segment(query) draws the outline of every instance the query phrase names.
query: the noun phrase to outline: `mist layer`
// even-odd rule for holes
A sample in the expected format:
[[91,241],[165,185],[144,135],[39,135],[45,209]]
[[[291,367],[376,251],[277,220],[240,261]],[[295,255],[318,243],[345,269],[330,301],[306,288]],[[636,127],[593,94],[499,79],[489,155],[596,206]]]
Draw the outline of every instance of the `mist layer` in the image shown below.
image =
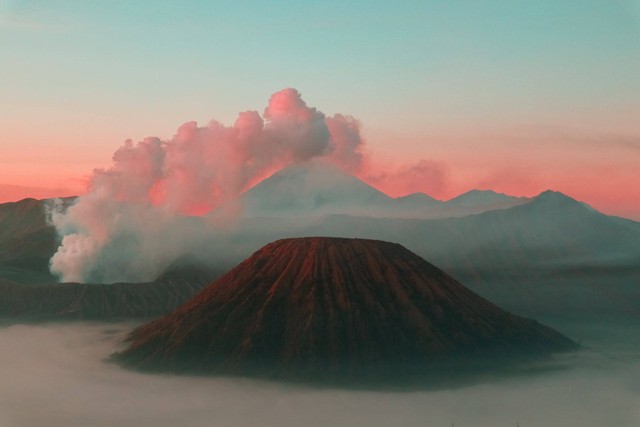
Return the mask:
[[590,352],[555,362],[566,369],[548,371],[544,374],[489,381],[485,383],[446,390],[406,392],[372,392],[296,387],[267,382],[207,377],[189,377],[144,375],[124,370],[114,364],[104,363],[103,358],[119,348],[120,340],[131,325],[74,324],[39,326],[17,325],[0,329],[0,377],[4,380],[0,392],[0,426],[137,426],[141,425],[176,426],[222,425],[227,426],[321,426],[338,425],[361,426],[449,426],[453,423],[457,426],[538,426],[601,427],[607,425],[634,427],[640,422],[639,398],[640,367],[637,350]]

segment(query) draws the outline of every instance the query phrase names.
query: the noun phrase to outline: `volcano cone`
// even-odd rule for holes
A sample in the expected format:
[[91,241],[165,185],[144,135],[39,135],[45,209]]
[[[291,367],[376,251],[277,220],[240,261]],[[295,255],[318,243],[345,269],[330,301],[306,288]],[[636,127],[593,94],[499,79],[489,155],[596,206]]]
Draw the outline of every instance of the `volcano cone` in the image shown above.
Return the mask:
[[444,272],[398,244],[371,240],[317,237],[279,240],[264,247],[170,314],[137,329],[129,337],[128,348],[113,357],[126,365],[149,370],[207,372],[246,375],[262,375],[274,378],[412,378],[422,373],[484,365],[486,360],[498,365],[576,348],[576,344],[551,328],[506,312],[466,288]]

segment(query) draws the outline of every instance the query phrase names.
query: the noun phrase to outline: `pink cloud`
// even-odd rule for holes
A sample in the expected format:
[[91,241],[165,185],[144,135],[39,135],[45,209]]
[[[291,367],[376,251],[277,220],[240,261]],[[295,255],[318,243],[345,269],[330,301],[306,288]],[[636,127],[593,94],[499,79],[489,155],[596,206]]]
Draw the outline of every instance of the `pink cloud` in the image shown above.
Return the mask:
[[214,120],[201,127],[195,122],[188,122],[179,127],[174,136],[166,141],[152,136],[134,144],[130,139],[114,153],[112,166],[94,171],[89,191],[55,223],[64,236],[62,244],[52,259],[52,270],[61,274],[64,280],[80,280],[86,277],[92,266],[114,239],[134,239],[144,244],[171,227],[174,219],[182,215],[204,215],[233,200],[245,190],[280,168],[320,157],[350,171],[359,170],[362,159],[363,140],[360,135],[360,125],[355,119],[340,115],[327,118],[322,112],[306,105],[299,92],[294,89],[286,89],[272,95],[262,117],[255,111],[241,112],[232,126],[226,126]]

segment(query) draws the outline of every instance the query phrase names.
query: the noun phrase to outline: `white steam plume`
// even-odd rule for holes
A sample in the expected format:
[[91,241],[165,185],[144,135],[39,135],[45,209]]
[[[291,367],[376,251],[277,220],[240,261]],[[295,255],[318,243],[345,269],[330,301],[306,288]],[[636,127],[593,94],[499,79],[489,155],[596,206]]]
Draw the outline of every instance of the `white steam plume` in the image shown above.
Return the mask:
[[239,194],[273,172],[288,165],[321,157],[350,172],[355,172],[361,166],[363,141],[360,135],[360,124],[351,117],[340,115],[327,117],[321,112],[307,106],[296,89],[286,89],[272,95],[262,117],[257,111],[241,112],[232,127],[213,121],[201,128],[194,122],[184,123],[170,141],[151,137],[134,144],[130,139],[114,153],[112,167],[94,171],[89,191],[64,213],[54,213],[53,222],[62,237],[62,243],[51,260],[51,270],[64,281],[92,281],[109,282],[153,279],[166,265],[204,242],[205,235],[215,233],[216,227],[212,222],[192,217],[211,213],[224,204],[226,213],[232,212],[233,201]]

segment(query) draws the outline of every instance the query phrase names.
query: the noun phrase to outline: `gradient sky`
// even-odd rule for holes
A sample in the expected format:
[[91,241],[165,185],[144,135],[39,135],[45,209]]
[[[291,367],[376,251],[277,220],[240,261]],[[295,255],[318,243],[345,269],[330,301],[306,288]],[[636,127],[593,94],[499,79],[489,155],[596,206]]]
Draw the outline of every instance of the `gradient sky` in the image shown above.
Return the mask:
[[239,111],[262,110],[271,94],[285,87],[297,87],[307,103],[328,114],[345,113],[360,119],[373,165],[390,170],[401,170],[422,157],[441,172],[441,181],[420,187],[443,200],[475,187],[528,196],[549,188],[562,191],[605,212],[640,219],[640,0],[520,0],[324,1],[164,1],[0,0],[0,201],[80,193],[93,168],[108,166],[112,154],[127,137],[137,141],[149,135],[170,138],[181,124],[192,119],[204,124],[213,118],[231,125]]

